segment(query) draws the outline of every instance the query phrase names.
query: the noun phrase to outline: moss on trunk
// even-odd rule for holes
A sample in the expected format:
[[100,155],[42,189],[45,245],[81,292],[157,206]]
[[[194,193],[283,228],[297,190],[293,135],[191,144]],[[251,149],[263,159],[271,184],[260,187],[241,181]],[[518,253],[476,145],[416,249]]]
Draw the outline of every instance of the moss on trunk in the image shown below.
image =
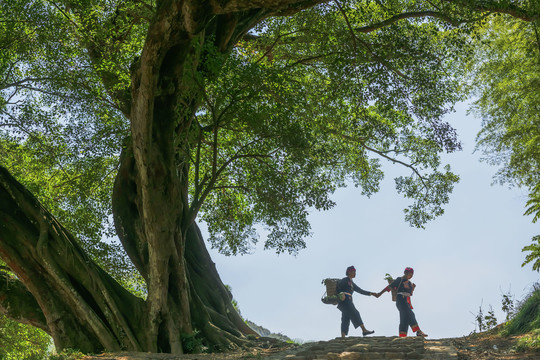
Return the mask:
[[[4,169],[0,167],[0,256],[18,277],[10,279],[13,285],[0,288],[0,307],[2,311],[15,320],[35,325],[43,329],[53,337],[57,349],[76,348],[84,352],[115,351],[123,350],[172,352],[181,342],[181,326],[165,317],[158,327],[158,333],[150,338],[146,323],[149,303],[129,293],[89,258],[71,235],[39,203],[33,196]],[[223,284],[212,261],[196,224],[192,224],[186,232],[186,276],[189,286],[191,325],[199,331],[205,344],[212,349],[224,349],[244,344],[243,334],[255,333],[243,321],[231,304],[232,296]],[[175,296],[168,293],[166,307],[170,319],[178,319],[184,316]],[[172,338],[170,334],[179,334],[177,338]],[[18,303],[18,309],[10,304]]]

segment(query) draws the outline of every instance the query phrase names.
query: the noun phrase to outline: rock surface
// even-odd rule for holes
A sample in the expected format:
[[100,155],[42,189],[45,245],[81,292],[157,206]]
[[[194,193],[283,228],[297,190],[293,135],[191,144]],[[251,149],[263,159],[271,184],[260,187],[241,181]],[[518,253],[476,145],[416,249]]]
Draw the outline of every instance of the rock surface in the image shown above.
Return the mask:
[[262,359],[275,360],[314,360],[318,359],[399,360],[540,360],[540,351],[533,349],[526,353],[516,351],[516,345],[522,336],[501,337],[493,333],[487,332],[457,338],[433,339],[427,339],[416,337],[401,338],[395,337],[351,337],[308,343],[302,345],[285,343],[276,339],[262,337],[252,340],[248,349],[226,353],[179,355],[144,353],[120,353],[85,356],[82,360],[216,360]]
[[403,360],[407,359],[420,360],[458,360],[457,352],[450,339],[428,340],[417,337],[400,338],[396,337],[348,337],[346,338],[338,338],[328,341],[322,341],[300,345],[290,345],[286,347],[282,347],[268,340],[269,344],[267,348],[252,352],[240,352],[221,354],[180,355],[160,354],[134,353],[105,354],[96,356],[86,356],[84,360],[172,360],[195,359],[206,360],[215,359],[263,359],[276,360],[280,359],[291,360],[339,359],[354,360]]
[[342,339],[338,338],[330,341],[323,341],[316,343],[304,345],[301,349],[296,349],[269,356],[268,359],[289,359],[300,360],[323,359],[376,360],[389,359],[395,360],[402,359],[411,359],[450,360],[458,360],[456,350],[449,340],[426,340],[422,338],[414,337],[403,338],[395,337],[372,337],[368,338],[352,337]]

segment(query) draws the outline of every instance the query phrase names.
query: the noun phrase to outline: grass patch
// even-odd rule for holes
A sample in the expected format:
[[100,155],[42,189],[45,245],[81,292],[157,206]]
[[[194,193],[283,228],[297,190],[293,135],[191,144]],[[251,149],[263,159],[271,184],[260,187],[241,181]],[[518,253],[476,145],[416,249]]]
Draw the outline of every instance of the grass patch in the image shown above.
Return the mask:
[[537,283],[526,298],[518,304],[516,313],[511,320],[507,322],[500,332],[500,335],[505,336],[520,336],[515,346],[515,350],[521,352],[540,352],[540,287]]
[[525,335],[519,339],[516,345],[516,351],[523,352],[527,352],[531,351],[540,353],[540,329],[537,329]]
[[[518,306],[518,310],[516,314],[504,327],[501,333],[503,336],[527,334],[540,329],[540,288],[536,285],[533,290]],[[538,332],[536,332],[536,336],[538,337]]]

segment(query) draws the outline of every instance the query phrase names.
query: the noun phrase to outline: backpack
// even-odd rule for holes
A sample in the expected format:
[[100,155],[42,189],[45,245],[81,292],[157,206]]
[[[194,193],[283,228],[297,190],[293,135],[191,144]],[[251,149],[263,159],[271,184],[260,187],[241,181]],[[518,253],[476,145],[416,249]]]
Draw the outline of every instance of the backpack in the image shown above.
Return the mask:
[[337,284],[340,279],[331,278],[327,278],[322,280],[322,284],[326,285],[326,290],[321,299],[321,301],[325,304],[337,305],[339,301],[339,298],[337,293],[336,292]]
[[[397,299],[397,289],[391,288],[392,300],[392,301],[396,301]],[[394,281],[394,280],[391,275],[387,273],[385,277],[385,280],[387,280],[389,285]],[[403,281],[403,277],[402,276],[400,284],[398,285],[398,289],[399,287]]]

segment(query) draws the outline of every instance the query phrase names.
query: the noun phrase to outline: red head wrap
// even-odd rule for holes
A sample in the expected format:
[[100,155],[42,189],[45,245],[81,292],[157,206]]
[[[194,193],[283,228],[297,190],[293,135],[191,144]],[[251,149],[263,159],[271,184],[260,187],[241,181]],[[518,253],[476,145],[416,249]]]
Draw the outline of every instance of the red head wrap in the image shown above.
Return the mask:
[[404,273],[409,273],[413,274],[414,272],[413,268],[410,267],[406,267],[404,271]]
[[352,271],[356,271],[356,270],[354,266],[349,266],[346,271],[346,275],[350,274],[348,273]]

